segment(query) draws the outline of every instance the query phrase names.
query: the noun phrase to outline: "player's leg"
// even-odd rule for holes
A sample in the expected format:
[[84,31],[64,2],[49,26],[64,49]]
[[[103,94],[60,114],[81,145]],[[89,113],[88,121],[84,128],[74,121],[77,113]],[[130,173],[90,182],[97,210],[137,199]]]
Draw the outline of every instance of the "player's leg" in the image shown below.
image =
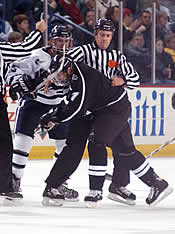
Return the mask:
[[[154,170],[150,165],[150,164],[140,152],[136,150],[135,146],[133,145],[131,140],[132,136],[129,126],[122,132],[121,136],[121,140],[122,138],[123,140],[118,158],[118,163],[121,168],[128,168],[128,169],[133,171],[136,176],[143,182],[150,187],[151,187],[150,193],[146,200],[146,203],[150,205],[155,205],[160,201],[170,194],[173,190],[168,184],[169,183],[162,179],[154,172]],[[116,186],[116,190],[117,192],[117,188]]]
[[13,181],[13,187],[15,191],[19,191],[21,178],[23,177],[30,150],[31,150],[33,140],[34,136],[34,131],[37,126],[38,126],[40,118],[40,116],[48,111],[49,109],[48,105],[45,105],[34,100],[21,100],[16,111],[15,138],[14,136],[13,147],[12,172],[13,173],[12,177]]
[[168,182],[157,175],[152,167],[151,167],[149,162],[145,158],[142,153],[136,150],[132,157],[128,162],[129,165],[134,174],[144,183],[150,187],[150,192],[147,198],[146,199],[146,203],[151,206],[153,206],[157,204],[166,197],[173,192],[173,188],[168,184]]
[[45,182],[47,184],[45,189],[43,193],[43,205],[47,205],[51,202],[56,203],[56,205],[60,205],[60,202],[62,205],[62,201],[65,200],[65,196],[60,193],[59,190],[60,185],[62,185],[71,175],[76,169],[81,161],[86,144],[87,140],[91,127],[90,123],[83,119],[82,120],[78,119],[80,120],[75,120],[70,123],[69,133],[67,138],[66,145],[56,161],[50,173]]
[[[69,123],[67,122],[60,125],[58,125],[55,127],[50,131],[49,132],[49,138],[55,140],[55,144],[56,148],[53,158],[54,164],[55,162],[59,156],[63,149],[66,145],[66,140],[68,136]],[[68,182],[66,181],[64,181],[62,185],[59,186],[59,192],[65,196],[65,199],[73,201],[77,201],[79,195],[77,191],[73,189],[68,186]]]

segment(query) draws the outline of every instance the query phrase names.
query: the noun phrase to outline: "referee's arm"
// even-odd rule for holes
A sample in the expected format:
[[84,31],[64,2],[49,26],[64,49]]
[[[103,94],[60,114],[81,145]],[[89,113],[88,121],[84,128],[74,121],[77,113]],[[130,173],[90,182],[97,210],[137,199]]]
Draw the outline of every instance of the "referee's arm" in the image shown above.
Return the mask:
[[45,20],[44,22],[43,20],[36,23],[36,30],[31,32],[25,39],[23,42],[15,43],[4,42],[0,42],[0,50],[3,57],[5,63],[12,62],[19,58],[22,58],[27,56],[30,55],[31,51],[34,49],[39,47],[40,45],[41,40],[42,36],[42,32],[44,32],[46,28]]
[[140,84],[140,79],[138,74],[131,63],[127,61],[126,57],[121,52],[119,55],[119,65],[121,72],[122,75],[115,76],[111,77],[112,82],[112,86],[120,86],[125,85],[127,88],[132,89],[133,89],[139,86]]

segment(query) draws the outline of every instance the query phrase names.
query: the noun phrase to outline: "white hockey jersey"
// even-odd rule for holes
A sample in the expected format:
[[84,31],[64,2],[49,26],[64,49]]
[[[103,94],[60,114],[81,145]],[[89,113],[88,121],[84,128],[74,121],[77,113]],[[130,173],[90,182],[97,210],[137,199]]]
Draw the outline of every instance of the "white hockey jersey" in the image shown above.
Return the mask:
[[[50,55],[44,48],[40,48],[40,49],[33,50],[31,56],[28,57],[24,59],[20,59],[16,61],[11,65],[8,73],[6,79],[7,83],[9,84],[15,79],[19,79],[20,76],[25,75],[23,74],[29,75],[33,78],[31,79],[36,79],[38,75],[38,77],[45,71],[49,72],[50,70],[51,62],[52,60]],[[36,101],[46,104],[52,105],[56,105],[60,103],[69,90],[69,87],[66,87],[62,85],[56,86],[58,85],[52,84],[49,88],[47,93],[44,93],[44,87],[37,91],[37,96]]]

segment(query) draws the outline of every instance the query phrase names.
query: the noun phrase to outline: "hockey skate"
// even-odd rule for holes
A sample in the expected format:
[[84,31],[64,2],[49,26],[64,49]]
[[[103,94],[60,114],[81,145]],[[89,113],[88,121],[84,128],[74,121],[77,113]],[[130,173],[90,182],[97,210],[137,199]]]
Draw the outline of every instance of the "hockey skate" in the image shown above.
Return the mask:
[[2,199],[2,205],[5,206],[18,206],[22,204],[22,202],[21,204],[23,198],[22,194],[21,194],[17,192],[9,191],[11,192],[0,192],[0,199]]
[[102,191],[94,190],[90,190],[89,194],[86,196],[85,196],[84,200],[85,202],[87,207],[90,208],[96,208],[98,204],[97,203],[103,199],[102,195]]
[[135,199],[136,201],[136,197],[133,193],[126,189],[126,187],[121,186],[119,187],[112,183],[111,183],[109,187],[109,191],[108,198],[115,201],[125,204],[130,205],[134,205],[136,204]]
[[150,192],[147,198],[146,199],[146,203],[150,206],[154,206],[164,199],[173,192],[173,188],[168,185],[168,184],[169,183],[164,180],[158,177],[155,180],[155,181],[152,187],[151,188]]
[[21,194],[17,192],[0,192],[0,198],[5,198],[5,199],[13,201],[14,200],[21,200],[23,198],[22,194]]
[[78,198],[79,195],[78,192],[73,189],[70,189],[68,186],[67,182],[65,182],[57,188],[60,194],[64,195],[66,201],[76,201],[80,200]]
[[47,185],[43,193],[43,197],[42,204],[44,206],[62,206],[65,200],[65,196],[60,193],[58,188],[54,188],[50,187]]

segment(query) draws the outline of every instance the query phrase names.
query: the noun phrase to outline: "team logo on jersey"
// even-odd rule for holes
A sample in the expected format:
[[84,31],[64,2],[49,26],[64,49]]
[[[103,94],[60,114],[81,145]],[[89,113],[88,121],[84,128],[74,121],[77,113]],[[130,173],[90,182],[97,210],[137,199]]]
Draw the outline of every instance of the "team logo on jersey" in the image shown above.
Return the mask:
[[108,62],[108,66],[111,68],[115,68],[119,67],[119,63],[113,60],[109,60]]
[[78,76],[74,74],[72,76],[72,80],[77,80],[78,78]]
[[73,102],[79,94],[79,92],[73,92],[71,95],[70,101],[71,100]]

